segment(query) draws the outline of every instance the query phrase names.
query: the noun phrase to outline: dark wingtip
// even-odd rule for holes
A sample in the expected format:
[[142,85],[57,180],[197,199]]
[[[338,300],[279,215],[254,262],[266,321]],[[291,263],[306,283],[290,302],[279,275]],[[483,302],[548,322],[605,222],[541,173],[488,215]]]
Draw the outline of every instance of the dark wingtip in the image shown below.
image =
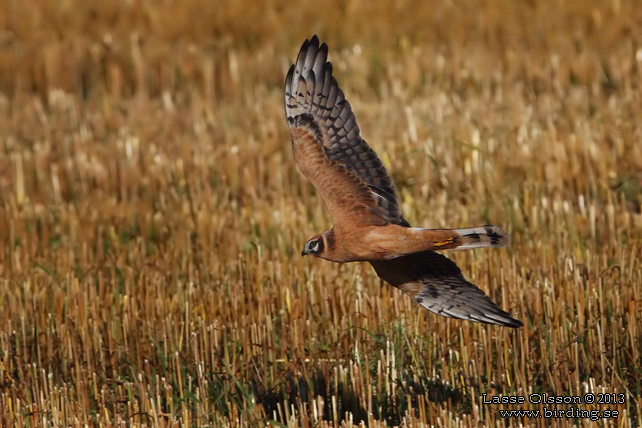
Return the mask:
[[515,328],[519,328],[525,326],[521,321],[514,318],[508,313],[504,311],[497,306],[494,311],[486,312],[483,317],[474,317],[474,320],[479,322],[498,325],[506,327]]
[[524,326],[523,322],[520,321],[511,317],[507,317],[508,319],[501,324],[501,325],[512,328],[520,328]]
[[303,54],[302,58],[306,58],[308,51],[312,48],[314,48],[318,49],[320,41],[316,34],[309,39],[306,39],[303,43],[300,50],[300,53]]
[[303,43],[300,49],[300,52],[307,51],[307,50],[309,47],[314,41],[314,37],[310,40],[311,39],[306,39]]
[[295,68],[295,64],[292,64],[290,67],[286,76],[285,84],[287,89],[290,85],[294,74]]
[[324,51],[327,55],[328,49],[328,47],[326,43],[321,43],[319,37],[315,34],[308,40],[307,38],[302,47],[307,47],[307,49],[310,49],[310,47],[314,47],[317,51],[321,52]]
[[513,328],[520,328],[525,325],[519,320],[513,318],[507,313],[498,308],[497,307],[497,312],[491,313],[486,313],[482,316],[473,316],[469,318],[459,318],[465,320],[483,323],[486,324],[490,324]]

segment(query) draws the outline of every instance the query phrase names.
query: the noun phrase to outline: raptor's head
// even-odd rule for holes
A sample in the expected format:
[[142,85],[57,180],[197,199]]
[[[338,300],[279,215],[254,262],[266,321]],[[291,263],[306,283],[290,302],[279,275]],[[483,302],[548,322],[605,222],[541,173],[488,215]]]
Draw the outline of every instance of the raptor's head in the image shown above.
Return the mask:
[[316,235],[305,243],[301,254],[302,256],[309,255],[313,255],[319,257],[323,252],[325,247],[323,235]]

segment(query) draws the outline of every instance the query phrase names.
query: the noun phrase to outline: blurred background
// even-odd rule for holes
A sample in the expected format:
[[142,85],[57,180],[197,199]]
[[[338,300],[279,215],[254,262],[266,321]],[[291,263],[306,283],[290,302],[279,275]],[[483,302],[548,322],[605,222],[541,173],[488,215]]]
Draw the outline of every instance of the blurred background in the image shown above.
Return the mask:
[[[0,391],[0,425],[254,426],[272,420],[287,426],[392,426],[402,424],[536,426],[540,418],[503,419],[499,410],[543,410],[542,404],[486,405],[481,395],[555,395],[614,394],[616,402],[580,404],[579,410],[618,410],[619,419],[600,418],[601,425],[639,426],[642,412],[640,366],[642,254],[642,4],[629,0],[533,1],[305,1],[77,1],[24,2],[0,1]],[[446,319],[422,310],[399,291],[381,282],[367,264],[338,265],[299,256],[303,242],[332,225],[322,202],[294,164],[283,107],[283,81],[304,40],[316,34],[329,45],[334,72],[354,110],[364,138],[377,151],[397,185],[406,218],[415,226],[437,228],[497,224],[513,235],[509,249],[446,253],[460,265],[465,276],[526,326],[518,331]],[[581,417],[546,421],[561,426],[592,423]]]

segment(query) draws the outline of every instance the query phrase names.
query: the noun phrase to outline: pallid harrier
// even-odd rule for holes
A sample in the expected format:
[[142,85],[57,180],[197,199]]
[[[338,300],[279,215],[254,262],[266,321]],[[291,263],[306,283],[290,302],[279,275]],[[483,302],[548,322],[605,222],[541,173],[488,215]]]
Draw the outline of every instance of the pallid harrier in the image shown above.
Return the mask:
[[393,183],[381,161],[360,135],[360,131],[350,105],[332,74],[333,66],[327,59],[328,49],[326,44],[319,45],[317,35],[303,43],[296,61],[289,70],[285,84],[285,106],[295,159],[300,170],[311,182],[322,197],[333,220],[333,228],[305,242],[302,255],[308,254],[335,262],[367,261],[373,266],[379,277],[408,294],[421,306],[441,316],[518,328],[524,325],[498,307],[484,292],[466,280],[455,263],[434,250],[504,247],[510,243],[510,236],[497,226],[485,226],[461,229],[427,229],[411,227],[402,215]]

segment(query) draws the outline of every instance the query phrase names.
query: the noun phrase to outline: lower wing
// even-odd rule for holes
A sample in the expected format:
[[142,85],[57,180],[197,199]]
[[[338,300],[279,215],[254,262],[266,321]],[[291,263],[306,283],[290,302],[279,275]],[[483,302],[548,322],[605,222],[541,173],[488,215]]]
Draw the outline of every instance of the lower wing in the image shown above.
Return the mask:
[[370,261],[379,277],[408,294],[419,304],[425,308],[441,316],[516,328],[524,326],[522,322],[513,318],[506,312],[501,309],[480,289],[465,279],[456,263],[441,254],[430,251],[426,251],[388,260]]

